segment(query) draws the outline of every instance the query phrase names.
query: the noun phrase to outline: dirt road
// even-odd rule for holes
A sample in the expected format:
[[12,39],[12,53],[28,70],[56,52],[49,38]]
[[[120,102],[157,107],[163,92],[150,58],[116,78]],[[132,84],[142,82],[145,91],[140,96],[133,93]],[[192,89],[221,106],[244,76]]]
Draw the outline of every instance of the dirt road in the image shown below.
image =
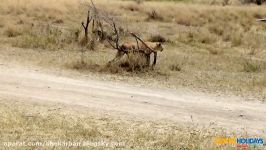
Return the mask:
[[97,81],[90,79],[75,79],[41,71],[36,71],[33,69],[7,64],[0,64],[0,96],[6,98],[13,98],[27,102],[27,100],[49,103],[58,103],[76,106],[91,109],[101,110],[113,113],[122,114],[126,116],[132,116],[140,118],[156,120],[164,119],[184,123],[195,123],[201,125],[206,125],[213,123],[221,127],[232,130],[237,131],[244,129],[255,134],[266,134],[266,104],[258,101],[246,101],[237,97],[217,97],[202,93],[199,93],[186,90],[156,89],[139,87],[115,82]]

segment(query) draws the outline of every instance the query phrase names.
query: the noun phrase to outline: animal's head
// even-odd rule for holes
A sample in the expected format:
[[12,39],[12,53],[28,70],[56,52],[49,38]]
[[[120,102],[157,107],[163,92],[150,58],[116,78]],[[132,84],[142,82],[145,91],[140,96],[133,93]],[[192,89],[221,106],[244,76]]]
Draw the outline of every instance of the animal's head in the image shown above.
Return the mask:
[[162,43],[156,43],[156,45],[154,49],[156,51],[161,51],[161,53],[164,49],[162,45]]

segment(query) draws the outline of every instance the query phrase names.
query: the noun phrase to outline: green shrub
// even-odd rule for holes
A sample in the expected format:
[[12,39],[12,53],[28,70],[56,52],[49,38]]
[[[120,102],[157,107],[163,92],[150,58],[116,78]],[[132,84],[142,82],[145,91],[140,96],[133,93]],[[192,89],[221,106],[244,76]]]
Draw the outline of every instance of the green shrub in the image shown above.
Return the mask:
[[254,62],[250,61],[245,61],[244,66],[244,71],[247,72],[257,72],[261,71],[261,65],[258,64]]

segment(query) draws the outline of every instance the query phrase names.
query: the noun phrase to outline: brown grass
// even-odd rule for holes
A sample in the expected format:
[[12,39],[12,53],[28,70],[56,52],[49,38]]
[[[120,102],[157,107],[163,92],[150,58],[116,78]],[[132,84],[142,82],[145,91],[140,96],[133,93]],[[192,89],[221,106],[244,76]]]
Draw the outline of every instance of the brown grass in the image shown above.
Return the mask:
[[255,61],[251,60],[247,60],[244,62],[243,69],[245,72],[260,72],[262,68],[260,67],[262,66]]
[[154,10],[151,11],[146,14],[148,15],[147,19],[148,21],[152,20],[163,21],[163,16],[160,15],[158,11]]
[[[78,43],[82,40],[81,28],[80,24],[86,16],[86,7],[75,0],[0,0],[0,56],[1,60],[10,62],[28,63],[44,67],[70,69],[87,75],[92,73],[109,80],[123,80],[131,83],[159,87],[183,87],[215,93],[240,95],[247,98],[265,100],[266,96],[265,88],[266,84],[265,74],[266,70],[265,53],[266,26],[257,22],[256,19],[266,17],[266,11],[265,6],[260,7],[247,5],[243,6],[235,5],[221,7],[221,1],[214,5],[207,5],[211,1],[203,0],[195,3],[204,3],[204,5],[153,1],[137,5],[127,1],[116,1],[100,0],[95,1],[98,7],[113,15],[124,29],[138,33],[146,40],[155,41],[164,41],[164,51],[159,54],[158,64],[154,70],[132,70],[120,65],[107,66],[108,62],[114,58],[116,52],[104,43],[96,43],[94,51],[90,51],[88,47],[81,53],[82,46]],[[17,104],[1,102],[0,109],[0,132],[1,140],[39,140],[50,139],[75,140],[79,139],[86,140],[90,139],[95,140],[99,139],[114,140],[122,139],[126,141],[125,149],[143,149],[148,147],[152,149],[203,149],[207,147],[211,149],[233,149],[228,147],[217,147],[213,142],[213,138],[219,135],[226,136],[224,132],[219,129],[214,129],[210,127],[202,128],[195,126],[182,127],[170,122],[161,122],[126,120],[109,116],[105,117],[64,107],[64,111],[49,111],[51,106]],[[123,34],[121,41],[133,40],[128,34]],[[156,9],[156,14],[148,14]]]
[[[32,142],[40,142],[51,141],[55,142],[59,141],[82,142],[120,142],[120,146],[116,147],[107,146],[75,147],[53,147],[53,149],[71,149],[75,148],[82,149],[89,149],[93,148],[100,149],[112,148],[133,149],[144,149],[148,148],[155,149],[188,149],[192,150],[209,148],[212,149],[236,149],[230,146],[218,146],[214,143],[215,137],[230,137],[241,136],[241,134],[227,133],[224,130],[211,125],[208,127],[200,127],[191,123],[185,127],[176,125],[174,122],[162,121],[158,122],[154,121],[146,121],[142,120],[121,118],[114,115],[107,115],[103,113],[92,110],[86,110],[64,105],[45,104],[36,103],[24,104],[20,102],[12,100],[1,99],[0,104],[0,116],[1,118],[0,123],[1,127],[0,134],[1,135],[0,144],[2,148],[15,149],[35,149],[40,147],[33,146],[19,147],[21,146],[5,147],[3,142],[13,142],[17,141]],[[248,136],[245,132],[242,136]],[[45,148],[52,148],[50,147],[42,147]]]
[[16,37],[22,34],[22,32],[19,28],[18,30],[18,27],[12,26],[7,27],[4,31],[4,35],[6,35],[8,37]]

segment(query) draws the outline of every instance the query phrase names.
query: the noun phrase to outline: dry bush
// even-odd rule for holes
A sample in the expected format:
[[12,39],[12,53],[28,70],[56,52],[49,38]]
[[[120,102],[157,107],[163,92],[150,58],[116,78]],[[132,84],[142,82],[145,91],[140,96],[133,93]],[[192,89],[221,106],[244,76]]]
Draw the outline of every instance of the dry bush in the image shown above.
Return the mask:
[[210,44],[214,44],[217,40],[217,36],[216,36],[212,34],[206,29],[202,28],[204,29],[196,30],[189,30],[188,32],[184,32],[179,36],[179,40],[183,42],[189,43],[193,43]]
[[93,39],[88,39],[85,37],[84,37],[80,39],[79,44],[80,46],[85,48],[89,50],[95,50],[96,48],[96,41]]
[[20,27],[14,26],[10,26],[12,25],[9,26],[5,29],[4,34],[5,35],[8,37],[16,37],[20,35],[22,35],[22,33],[21,29],[18,28]]
[[176,63],[171,65],[170,64],[169,69],[172,71],[181,71],[182,68],[181,68],[180,64]]
[[250,60],[246,60],[243,64],[243,70],[246,72],[252,73],[253,72],[260,72],[262,69],[261,65],[254,61],[253,62],[250,58]]
[[257,54],[258,52],[259,51],[255,48],[251,46],[249,49],[249,51],[247,52],[249,55],[253,55],[253,56]]
[[153,42],[159,42],[163,43],[167,41],[165,37],[159,34],[155,34],[157,35],[152,35],[148,40],[148,41]]
[[162,16],[155,10],[153,10],[147,13],[148,16],[147,19],[148,21],[151,20],[163,21],[164,20],[163,16]]
[[70,69],[79,70],[86,70],[95,71],[99,71],[100,69],[100,65],[93,63],[95,62],[89,61],[80,60],[76,60],[65,64],[66,67]]
[[[126,67],[128,67],[128,64],[123,64],[119,65],[115,64],[109,64],[100,70],[102,71],[100,72],[106,72],[114,74],[122,74],[126,71],[125,68]],[[124,65],[126,66],[123,66]]]
[[219,23],[215,23],[207,25],[209,32],[215,34],[219,36],[223,36],[224,35],[224,31],[225,33],[227,28],[226,25],[222,24],[222,25]]

